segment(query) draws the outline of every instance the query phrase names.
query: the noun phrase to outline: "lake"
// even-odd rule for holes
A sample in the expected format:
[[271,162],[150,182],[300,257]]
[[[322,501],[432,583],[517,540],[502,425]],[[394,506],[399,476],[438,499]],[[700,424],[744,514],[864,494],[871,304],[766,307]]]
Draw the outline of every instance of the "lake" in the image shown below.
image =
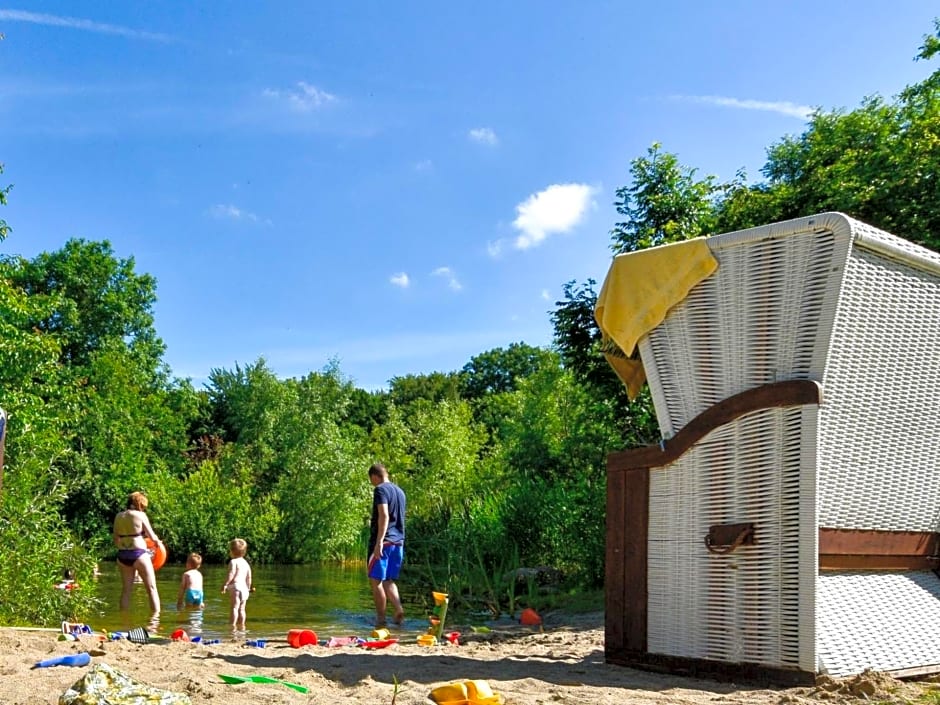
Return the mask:
[[[290,628],[306,628],[314,630],[320,638],[353,635],[369,637],[374,625],[374,607],[364,565],[252,565],[254,589],[247,605],[247,638],[285,638]],[[205,605],[204,610],[176,609],[176,598],[184,566],[166,564],[155,574],[162,605],[159,634],[168,635],[178,628],[185,629],[190,636],[199,635],[206,639],[231,637],[229,623],[229,596],[220,592],[227,574],[227,565],[205,565],[200,569],[204,577]],[[146,626],[150,615],[146,592],[141,584],[135,585],[131,603],[131,625],[124,624],[119,608],[121,581],[116,564],[103,562],[98,580],[98,595],[104,601],[103,612],[88,623],[95,630],[119,631],[131,626]],[[396,635],[417,635],[428,628],[427,614],[422,607],[405,603],[407,617],[402,629],[395,628]]]

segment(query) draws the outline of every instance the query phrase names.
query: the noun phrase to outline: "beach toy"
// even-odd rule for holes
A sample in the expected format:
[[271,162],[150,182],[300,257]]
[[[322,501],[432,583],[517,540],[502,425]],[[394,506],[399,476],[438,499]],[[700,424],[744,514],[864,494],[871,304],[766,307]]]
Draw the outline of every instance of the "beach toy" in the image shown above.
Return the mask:
[[313,631],[308,629],[291,629],[288,633],[288,642],[292,648],[299,648],[308,645],[316,645],[318,642],[317,634]]
[[198,635],[197,636],[191,637],[190,640],[191,643],[201,643],[202,641],[202,637]]
[[265,676],[258,675],[248,676],[238,676],[218,674],[218,677],[228,684],[253,683],[280,684],[295,690],[301,693],[308,693],[308,688],[299,684],[289,682]]
[[133,628],[126,633],[127,634],[126,638],[133,643],[138,644],[144,644],[148,642],[150,638],[148,631],[144,628],[139,627]]
[[372,631],[371,636],[376,639],[387,639],[390,637],[390,633],[388,629],[384,628],[377,628]]
[[244,643],[248,646],[259,648],[266,648],[266,640],[260,639],[255,640],[248,640]]
[[348,636],[344,637],[331,637],[325,645],[329,647],[339,647],[351,645],[356,645],[365,640],[361,640],[359,637],[353,636]]
[[61,630],[63,634],[69,635],[92,634],[92,629],[87,625],[83,623],[74,623],[63,621],[61,624]]
[[439,640],[443,638],[443,634],[444,622],[446,618],[449,602],[447,593],[432,591],[432,595],[435,605],[429,618],[430,627],[427,633],[433,635]]
[[[190,638],[186,631],[182,629],[176,629],[171,635],[171,640],[176,641],[182,641],[189,642]],[[192,640],[201,639],[201,637],[197,637]]]
[[151,554],[152,563],[154,570],[158,570],[165,564],[167,557],[166,549],[164,545],[155,543],[152,539],[146,537],[145,542],[148,550]]
[[460,632],[453,631],[446,634],[445,637],[447,641],[454,645],[459,645]]
[[391,639],[375,640],[368,640],[361,642],[361,646],[368,649],[380,649],[385,648],[399,642],[398,638],[389,638]]
[[70,654],[56,657],[37,662],[32,668],[44,668],[58,666],[70,666],[77,667],[86,666],[92,661],[89,653],[85,652]]
[[219,644],[221,643],[219,639],[212,639],[204,642],[202,642],[206,645],[214,645]]
[[503,702],[503,697],[493,692],[486,680],[469,680],[462,682],[457,682],[435,688],[429,695],[432,700],[440,705],[455,705],[467,703],[471,705],[496,705]]
[[533,626],[542,624],[542,619],[534,609],[530,608],[525,608],[520,615],[520,623],[524,625]]
[[435,635],[431,634],[422,634],[417,637],[417,645],[425,647],[429,647],[433,646],[437,644],[437,639]]

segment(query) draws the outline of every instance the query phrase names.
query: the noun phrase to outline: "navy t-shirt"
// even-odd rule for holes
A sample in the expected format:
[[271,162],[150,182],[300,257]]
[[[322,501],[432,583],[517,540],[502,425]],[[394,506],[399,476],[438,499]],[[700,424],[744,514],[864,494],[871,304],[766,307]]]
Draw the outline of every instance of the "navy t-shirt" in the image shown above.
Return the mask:
[[384,482],[374,487],[373,496],[373,503],[370,530],[369,552],[370,556],[374,550],[378,531],[378,506],[383,503],[388,505],[389,522],[384,541],[386,543],[403,544],[405,539],[405,516],[406,500],[404,492],[395,484],[391,482]]

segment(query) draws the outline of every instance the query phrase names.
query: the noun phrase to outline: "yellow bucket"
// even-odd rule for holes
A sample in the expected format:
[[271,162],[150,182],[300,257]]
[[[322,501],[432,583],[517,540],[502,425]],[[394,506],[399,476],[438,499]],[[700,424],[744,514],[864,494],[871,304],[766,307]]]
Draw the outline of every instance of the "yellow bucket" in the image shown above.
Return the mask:
[[436,645],[437,641],[436,637],[432,634],[423,634],[417,637],[417,643],[419,646],[430,647]]
[[382,628],[376,628],[371,633],[371,637],[373,638],[382,640],[390,638],[390,633],[388,629]]

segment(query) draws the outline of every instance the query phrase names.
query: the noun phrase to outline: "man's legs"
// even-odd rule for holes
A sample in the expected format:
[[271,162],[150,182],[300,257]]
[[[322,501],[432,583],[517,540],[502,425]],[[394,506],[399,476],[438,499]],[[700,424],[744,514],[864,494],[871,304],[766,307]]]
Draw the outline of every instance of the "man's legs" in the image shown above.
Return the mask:
[[397,625],[401,625],[404,619],[404,614],[396,582],[392,580],[386,580],[384,583],[384,595],[388,603],[391,603],[394,610],[393,622]]
[[383,581],[371,577],[369,578],[376,610],[376,627],[383,627],[386,623],[386,607],[387,601],[386,592],[383,586]]

